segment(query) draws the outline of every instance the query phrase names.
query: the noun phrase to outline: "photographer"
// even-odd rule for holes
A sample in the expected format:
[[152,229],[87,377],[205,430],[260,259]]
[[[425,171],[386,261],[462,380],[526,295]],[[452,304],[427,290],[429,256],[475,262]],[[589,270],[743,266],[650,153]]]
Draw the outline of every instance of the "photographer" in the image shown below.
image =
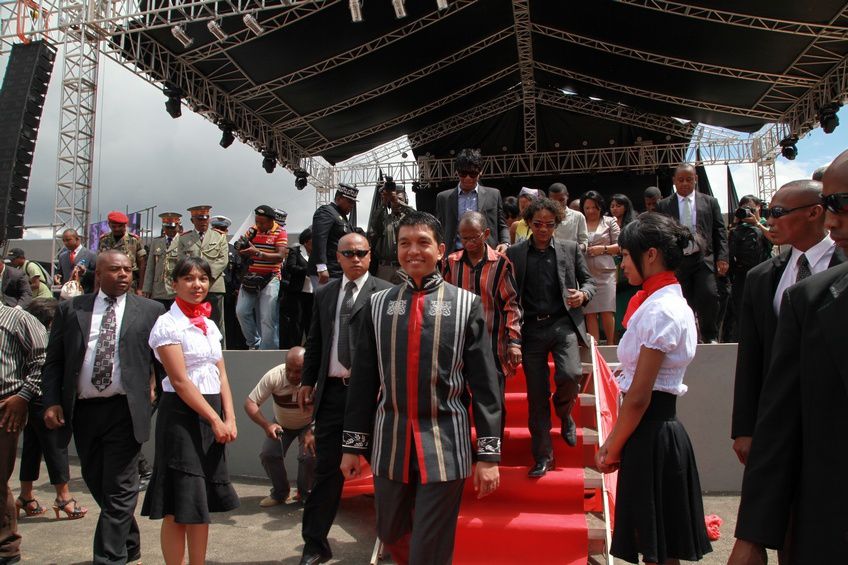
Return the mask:
[[732,323],[725,341],[735,342],[738,338],[738,314],[741,310],[741,304],[746,277],[749,270],[770,257],[772,246],[768,236],[769,230],[761,218],[762,200],[752,195],[745,195],[740,200],[740,204],[734,213],[734,218],[730,230],[728,243],[730,257],[728,275],[732,284],[731,291]]

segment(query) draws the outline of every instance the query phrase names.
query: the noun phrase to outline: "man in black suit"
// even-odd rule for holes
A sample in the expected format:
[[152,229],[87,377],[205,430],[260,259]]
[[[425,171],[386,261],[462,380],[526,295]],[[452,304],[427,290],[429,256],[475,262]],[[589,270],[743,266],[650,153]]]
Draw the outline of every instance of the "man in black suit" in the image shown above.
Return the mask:
[[729,262],[727,232],[717,200],[710,196],[696,191],[697,175],[693,165],[685,164],[677,167],[673,179],[676,192],[657,203],[656,211],[671,217],[690,228],[696,240],[685,252],[685,256],[676,274],[685,297],[697,316],[702,343],[716,342],[718,337],[718,293],[716,275],[723,276],[727,273]]
[[286,349],[303,344],[304,333],[308,332],[311,318],[313,290],[310,278],[306,276],[308,265],[308,258],[311,254],[312,246],[312,233],[311,228],[307,228],[300,233],[298,240],[299,244],[290,247],[282,272],[280,310],[280,349]]
[[85,293],[93,292],[94,282],[94,272],[97,254],[82,245],[79,236],[74,229],[66,229],[61,236],[64,247],[58,254],[58,272],[54,277],[54,284],[63,284],[71,280],[76,275]]
[[[765,547],[785,549],[789,563],[841,563],[848,554],[848,483],[843,478],[848,462],[848,452],[843,448],[845,431],[848,427],[848,366],[844,358],[846,323],[848,319],[848,264],[842,264],[810,277],[789,288],[783,297],[774,342],[772,363],[763,385],[751,449],[745,469],[736,533],[737,540],[729,560],[729,565],[758,565],[766,563]],[[825,227],[830,230],[830,236],[843,252],[848,251],[848,154],[846,150],[829,166],[823,178],[823,203],[826,209]],[[782,547],[786,538],[792,541],[789,547]]]
[[513,263],[518,292],[524,312],[522,331],[522,353],[529,409],[529,428],[532,438],[532,449],[535,463],[527,475],[534,478],[542,477],[555,466],[550,435],[551,424],[548,355],[553,355],[555,367],[553,404],[560,420],[563,439],[571,446],[576,446],[576,430],[571,411],[578,393],[582,370],[578,341],[588,344],[582,307],[593,298],[596,289],[584,257],[575,241],[559,241],[553,235],[563,218],[563,208],[553,201],[546,198],[533,201],[523,213],[532,233],[531,237],[507,249],[507,256]]
[[336,257],[336,251],[343,236],[354,231],[349,218],[356,205],[358,193],[357,188],[344,184],[340,184],[335,196],[334,202],[319,207],[314,213],[311,227],[313,252],[308,259],[308,275],[312,277],[312,282],[315,287],[326,284],[331,278],[342,278],[342,269]]
[[12,307],[19,306],[22,308],[26,308],[32,300],[32,292],[30,283],[26,276],[22,271],[0,261],[0,290],[2,290],[2,298],[4,305]]
[[311,325],[307,339],[304,366],[298,401],[302,408],[311,401],[314,405],[314,435],[316,459],[314,486],[305,503],[302,532],[305,543],[301,565],[326,562],[333,556],[327,537],[339,506],[344,480],[340,468],[342,456],[342,436],[347,394],[347,386],[354,349],[355,337],[350,330],[357,316],[373,293],[391,286],[388,282],[369,275],[370,247],[367,239],[357,232],[341,237],[336,255],[344,275],[316,289]]
[[71,425],[85,483],[101,509],[94,537],[94,564],[119,564],[140,559],[140,539],[138,526],[133,515],[138,491],[137,462],[141,444],[149,439],[154,357],[147,342],[154,323],[166,311],[160,303],[137,296],[130,291],[133,279],[132,262],[123,252],[108,249],[98,256],[95,274],[100,289],[97,294],[83,295],[61,303],[52,324],[42,382],[46,425],[51,429]]
[[[772,346],[781,300],[786,289],[804,278],[844,262],[845,255],[831,239],[825,226],[825,211],[820,201],[822,184],[812,180],[798,180],[786,184],[775,193],[767,212],[770,238],[774,244],[788,247],[785,251],[751,269],[747,274],[741,308],[738,317],[740,330],[735,381],[732,427],[733,448],[741,463],[745,464],[750,450],[762,384],[772,358]],[[802,256],[807,264],[806,271],[798,268]]]
[[501,253],[505,252],[510,240],[508,227],[504,216],[502,199],[499,190],[479,184],[483,164],[480,150],[464,149],[456,155],[455,166],[459,180],[457,187],[438,193],[436,200],[436,215],[442,226],[447,255],[463,247],[458,235],[459,221],[467,211],[477,211],[484,215],[488,226],[492,227],[487,243]]

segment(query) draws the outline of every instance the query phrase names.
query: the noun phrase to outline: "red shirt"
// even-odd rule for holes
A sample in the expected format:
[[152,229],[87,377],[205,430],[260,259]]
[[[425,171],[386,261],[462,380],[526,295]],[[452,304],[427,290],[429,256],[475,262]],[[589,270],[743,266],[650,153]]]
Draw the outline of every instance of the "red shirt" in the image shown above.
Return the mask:
[[[274,221],[272,228],[266,232],[259,231],[255,226],[256,234],[251,241],[253,246],[259,251],[265,253],[277,253],[279,248],[287,246],[287,233],[285,229]],[[249,272],[260,274],[264,274],[273,273],[277,275],[281,274],[282,259],[268,260],[258,257],[254,257],[252,263],[249,268]]]

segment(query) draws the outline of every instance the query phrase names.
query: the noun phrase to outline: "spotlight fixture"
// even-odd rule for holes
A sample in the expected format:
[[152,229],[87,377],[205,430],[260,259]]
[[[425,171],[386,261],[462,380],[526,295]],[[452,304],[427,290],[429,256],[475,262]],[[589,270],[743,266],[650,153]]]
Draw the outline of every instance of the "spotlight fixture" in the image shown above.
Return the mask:
[[408,153],[404,151],[404,152],[401,153],[401,157],[404,159],[406,159],[408,157]]
[[819,121],[822,128],[825,133],[828,134],[832,133],[839,124],[839,120],[837,113],[842,103],[832,103],[822,107],[819,112]]
[[171,32],[174,38],[175,38],[181,43],[184,48],[189,48],[194,42],[193,38],[189,37],[185,30],[183,26],[177,25],[172,28]]
[[207,24],[207,28],[209,31],[217,40],[222,41],[226,40],[229,36],[223,29],[221,25],[215,20],[210,20]]
[[788,136],[779,142],[779,144],[781,147],[781,155],[785,158],[789,160],[793,160],[797,157],[798,151],[796,144],[797,144],[798,138],[795,134],[794,135]]
[[222,136],[219,145],[223,148],[227,148],[232,145],[235,139],[233,132],[233,124],[227,121],[223,121],[219,123],[219,128],[222,132]]
[[421,183],[418,181],[413,181],[411,185],[411,189],[413,193],[419,193],[421,190]]
[[165,105],[166,110],[171,117],[175,119],[181,117],[181,99],[184,94],[183,90],[178,86],[170,82],[166,82],[163,87],[163,93],[167,98]]
[[363,21],[362,6],[360,0],[350,0],[349,4],[349,8],[352,22],[357,23]]
[[448,2],[448,0],[436,0],[437,8],[439,11],[447,9],[449,7]]
[[406,17],[407,15],[405,8],[404,0],[392,0],[392,3],[395,13],[397,19],[401,19]]
[[297,169],[293,172],[296,178],[295,183],[297,190],[303,190],[307,186],[308,182],[308,174],[305,170],[301,169]]
[[262,166],[266,173],[271,174],[275,170],[277,162],[277,152],[270,148],[268,148],[262,151],[263,160],[262,162]]
[[248,29],[250,29],[253,33],[257,35],[261,35],[265,30],[263,26],[261,25],[253,14],[248,13],[244,15],[243,20]]

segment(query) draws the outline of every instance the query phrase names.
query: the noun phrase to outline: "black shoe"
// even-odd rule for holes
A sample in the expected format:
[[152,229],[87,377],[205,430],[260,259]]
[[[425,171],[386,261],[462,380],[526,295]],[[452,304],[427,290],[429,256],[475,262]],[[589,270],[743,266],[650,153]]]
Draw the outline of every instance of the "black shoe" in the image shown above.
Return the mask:
[[576,446],[577,440],[576,426],[573,418],[569,415],[566,419],[562,421],[561,428],[561,435],[567,444],[572,447]]
[[551,459],[547,460],[540,461],[535,463],[528,473],[528,477],[533,478],[540,478],[544,476],[547,472],[555,468],[555,461],[552,457]]
[[151,473],[143,475],[142,474],[139,478],[138,491],[141,492],[145,491],[148,488],[150,480],[152,476],[152,471]]
[[319,553],[314,554],[304,554],[301,558],[299,565],[313,565],[328,562],[332,556]]
[[0,565],[10,565],[15,563],[19,563],[21,560],[21,556],[19,555],[15,555],[17,556],[4,557],[0,557]]
[[128,560],[127,558],[128,563],[137,562],[141,560],[141,554],[140,550],[133,554],[128,556]]

